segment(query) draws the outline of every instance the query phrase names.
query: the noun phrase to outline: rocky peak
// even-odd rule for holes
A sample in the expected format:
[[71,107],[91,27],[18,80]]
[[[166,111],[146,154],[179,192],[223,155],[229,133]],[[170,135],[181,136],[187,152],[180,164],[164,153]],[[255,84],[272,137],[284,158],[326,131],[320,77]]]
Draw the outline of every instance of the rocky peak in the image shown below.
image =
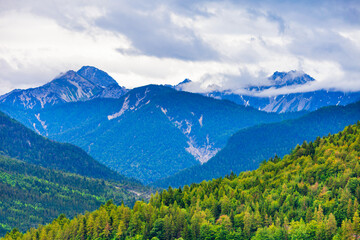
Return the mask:
[[298,85],[302,85],[316,80],[302,71],[291,70],[293,71],[285,72],[280,72],[276,71],[269,79],[273,85],[270,86],[274,87],[279,88],[286,86]]
[[79,70],[78,69],[77,74],[90,81],[96,85],[105,88],[103,87],[107,87],[111,85],[118,85],[116,81],[110,76],[105,72],[101,70],[91,66],[84,66]]

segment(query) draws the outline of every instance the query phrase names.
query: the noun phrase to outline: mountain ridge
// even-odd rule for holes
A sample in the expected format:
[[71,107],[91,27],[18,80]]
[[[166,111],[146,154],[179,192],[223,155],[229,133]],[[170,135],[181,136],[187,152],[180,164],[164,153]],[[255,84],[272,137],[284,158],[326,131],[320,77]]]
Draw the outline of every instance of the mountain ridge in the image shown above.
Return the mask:
[[63,104],[38,110],[18,110],[0,103],[0,108],[26,125],[35,129],[41,134],[62,142],[70,142],[80,147],[99,161],[128,176],[135,177],[147,183],[155,181],[163,176],[167,176],[187,167],[205,162],[213,156],[226,144],[227,138],[240,129],[258,123],[278,121],[289,118],[295,118],[303,113],[297,113],[281,115],[259,111],[250,107],[241,106],[229,101],[218,100],[206,97],[199,94],[177,91],[169,87],[156,85],[149,85],[131,90],[118,99],[97,98],[88,101]]
[[50,106],[72,102],[89,100],[95,98],[118,98],[122,95],[127,92],[127,89],[118,85],[116,81],[105,72],[94,67],[89,66],[85,66],[76,72],[72,70],[70,70],[60,75],[51,81],[39,87],[22,90],[18,89],[12,91],[4,95],[0,96],[0,103],[19,108],[28,109],[41,109]]
[[128,179],[113,171],[95,160],[84,151],[78,147],[67,143],[59,143],[39,135],[34,132],[15,120],[0,111],[0,154],[44,167],[75,173],[85,176],[113,180],[125,183],[133,182],[135,184],[139,184],[137,181]]
[[[360,92],[345,92],[334,90],[318,89],[318,90],[284,94],[276,94],[273,96],[261,96],[261,93],[265,94],[268,91],[272,89],[279,90],[285,88],[291,87],[293,90],[314,83],[316,80],[307,74],[301,71],[292,70],[288,72],[276,72],[267,78],[267,83],[245,87],[239,94],[232,90],[216,91],[205,92],[204,95],[218,99],[229,100],[241,105],[247,106],[251,106],[261,111],[281,113],[303,111],[314,111],[322,107],[333,105],[346,105],[360,100]],[[192,84],[191,80],[186,81],[186,80],[173,87],[178,90],[187,90],[187,84]],[[290,90],[285,90],[283,91],[287,92]]]

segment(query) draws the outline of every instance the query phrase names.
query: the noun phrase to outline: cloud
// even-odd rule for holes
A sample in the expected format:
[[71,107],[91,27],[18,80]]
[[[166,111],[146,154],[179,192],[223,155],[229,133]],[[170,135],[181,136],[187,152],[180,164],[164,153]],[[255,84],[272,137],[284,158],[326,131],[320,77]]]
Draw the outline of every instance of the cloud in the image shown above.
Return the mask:
[[244,89],[250,86],[257,85],[261,86],[270,84],[270,82],[267,78],[264,72],[259,72],[255,73],[246,68],[240,68],[236,69],[235,68],[233,73],[224,74],[220,73],[210,74],[206,74],[201,77],[199,81],[192,81],[182,85],[181,88],[185,91],[201,93],[207,93],[215,91],[229,91],[239,93],[243,93],[247,92]]
[[20,0],[16,1],[2,0],[0,4],[0,62],[2,69],[0,75],[1,93],[15,88],[41,85],[50,80],[60,72],[70,69],[77,69],[84,65],[94,65],[110,73],[122,85],[133,87],[151,83],[164,84],[175,84],[188,77],[193,80],[191,91],[207,91],[207,86],[212,89],[242,91],[243,86],[266,81],[266,77],[277,71],[303,70],[317,80],[313,87],[347,90],[360,90],[360,42],[360,4],[355,0],[342,1],[338,0],[300,1],[266,0],[255,1],[235,0],[222,1],[206,0],[193,1],[187,0],[164,1],[158,0],[151,1],[139,0],[128,1],[122,0],[75,0],[55,1],[37,0],[32,1]]

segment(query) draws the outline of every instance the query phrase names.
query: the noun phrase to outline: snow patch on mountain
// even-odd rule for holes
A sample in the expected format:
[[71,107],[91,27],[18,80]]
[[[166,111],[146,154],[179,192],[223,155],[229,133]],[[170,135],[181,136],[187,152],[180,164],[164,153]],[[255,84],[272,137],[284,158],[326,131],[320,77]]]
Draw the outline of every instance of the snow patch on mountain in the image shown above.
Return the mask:
[[[161,106],[157,105],[156,107],[160,109],[162,113],[166,116],[168,120],[184,134],[188,140],[187,143],[188,147],[184,149],[188,152],[197,160],[202,164],[206,162],[216,154],[221,148],[214,148],[214,143],[210,143],[209,135],[206,136],[206,142],[202,145],[197,143],[195,135],[191,134],[193,126],[194,126],[191,120],[186,119],[182,120],[174,120],[174,118],[170,116],[167,109]],[[203,116],[202,114],[198,120],[200,127],[204,126],[203,125]],[[191,113],[194,117],[195,114],[192,111]]]
[[167,114],[167,109],[166,109],[162,107],[161,106],[161,110],[166,116]]
[[36,124],[34,123],[33,122],[33,127],[36,133],[39,133],[37,134],[41,135],[40,131],[36,128]]
[[119,112],[107,116],[108,120],[111,120],[119,117],[125,113],[129,108],[129,96],[131,95],[127,95],[123,103],[122,107]]
[[150,91],[147,87],[144,93],[144,96],[143,97],[139,97],[139,96],[137,93],[136,96],[137,100],[135,104],[136,108],[139,104],[140,103],[147,97],[147,93],[151,92]]
[[[21,103],[24,107],[28,106],[29,109],[33,109],[34,105],[35,104],[31,104],[31,99],[24,91],[19,97],[20,101],[21,99]],[[13,104],[16,100],[14,97]]]
[[183,130],[183,132],[185,135],[189,135],[191,132],[192,127],[192,123],[189,121],[185,119],[186,127],[187,128]]
[[75,86],[77,90],[76,98],[77,97],[79,99],[86,98],[90,98],[92,96],[92,92],[91,91],[87,92],[86,93],[78,83],[74,81],[68,80],[68,82]]
[[197,159],[202,164],[206,163],[206,162],[214,156],[216,155],[216,153],[221,149],[219,148],[214,148],[213,143],[211,143],[210,144],[208,134],[207,137],[207,143],[206,143],[202,146],[198,147],[196,141],[191,137],[189,137],[189,141],[187,142],[189,146],[186,150],[187,151]]
[[46,122],[41,120],[40,117],[40,113],[36,113],[38,114],[35,114],[36,119],[38,120],[45,131],[47,131],[47,127]]

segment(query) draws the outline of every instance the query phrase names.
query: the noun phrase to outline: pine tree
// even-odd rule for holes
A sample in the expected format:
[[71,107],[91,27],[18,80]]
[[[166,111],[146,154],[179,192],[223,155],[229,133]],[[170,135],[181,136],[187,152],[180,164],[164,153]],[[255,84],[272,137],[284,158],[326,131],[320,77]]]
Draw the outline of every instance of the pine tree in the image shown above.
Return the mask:
[[326,233],[327,239],[332,239],[332,238],[335,234],[337,230],[337,223],[335,217],[332,213],[330,213],[328,218],[326,222]]
[[244,215],[244,227],[243,231],[246,237],[249,238],[251,233],[252,223],[252,218],[249,212],[247,210]]
[[355,236],[356,240],[360,235],[360,220],[358,211],[357,210],[354,214],[353,219],[353,229]]

